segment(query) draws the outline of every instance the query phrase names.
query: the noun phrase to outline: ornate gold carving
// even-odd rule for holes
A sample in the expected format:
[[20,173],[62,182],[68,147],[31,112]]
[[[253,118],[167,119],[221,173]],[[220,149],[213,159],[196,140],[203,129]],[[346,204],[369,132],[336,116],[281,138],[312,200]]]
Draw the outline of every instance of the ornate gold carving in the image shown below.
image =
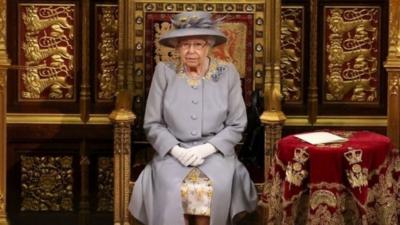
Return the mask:
[[120,90],[118,93],[117,97],[115,110],[113,110],[109,117],[114,123],[126,122],[130,122],[131,123],[136,119],[136,115],[132,113],[132,94],[130,91],[126,90]]
[[355,149],[349,148],[347,152],[344,153],[344,156],[348,162],[350,167],[351,167],[350,170],[346,170],[346,173],[348,180],[353,188],[365,186],[369,185],[368,184],[368,169],[366,168],[362,168],[361,164],[362,160],[362,154],[363,154],[361,149]]
[[6,34],[6,7],[7,5],[5,1],[7,0],[1,0],[0,3],[0,50],[5,50]]
[[[377,39],[379,22],[378,16],[379,12],[379,8],[331,8],[326,10],[330,15],[327,16],[327,20],[330,31],[327,47],[327,57],[329,64],[325,67],[330,69],[326,78],[327,86],[326,100],[330,101],[347,100],[361,102],[377,102],[377,81],[379,78],[377,52],[379,52]],[[344,98],[351,93],[350,98]]]
[[[68,68],[64,65],[57,68],[45,66],[37,67],[29,67],[26,71],[22,73],[22,80],[26,90],[22,92],[22,98],[35,99],[40,98],[41,93],[45,90],[49,88],[49,98],[58,99],[65,97],[69,98],[72,97],[73,91],[73,86],[68,84],[67,79],[69,73]],[[67,91],[64,95],[62,89],[64,89]],[[67,74],[64,76],[62,75]]]
[[313,191],[310,202],[311,204],[311,208],[314,210],[322,204],[324,204],[330,207],[337,207],[337,201],[336,197],[333,192],[326,190],[318,190],[314,192]]
[[178,54],[175,50],[175,49],[164,46],[162,46],[159,42],[160,37],[164,34],[171,30],[171,26],[172,27],[170,22],[161,22],[159,23],[155,23],[154,25],[155,33],[155,37],[154,41],[155,49],[154,59],[157,63],[161,61],[166,62],[170,61],[173,62],[177,62],[179,58]]
[[118,61],[118,6],[100,6],[101,12],[99,16],[100,30],[100,40],[98,46],[100,58],[99,62],[100,66],[98,75],[98,87],[99,85],[98,98],[101,100],[109,100],[113,98],[116,92],[117,87]]
[[20,90],[22,99],[73,99],[73,91],[74,79],[73,75],[74,65],[74,59],[73,55],[74,49],[73,33],[74,7],[69,5],[61,5],[53,6],[49,5],[33,4],[30,5],[22,4],[21,8],[23,24],[20,25],[20,32],[25,38],[22,42],[21,49],[24,53],[20,53],[20,63],[29,66],[29,69],[20,71],[20,79],[22,79]]
[[400,11],[399,13],[400,1],[398,0],[391,0],[389,4],[390,4],[389,27],[389,58],[393,58],[400,57]]
[[[399,14],[397,14],[397,28],[398,26],[397,31],[397,41],[395,41],[396,45],[394,45],[398,47],[396,47],[397,53],[397,57],[400,57],[400,36],[399,38],[400,34],[399,36],[400,32],[400,23]],[[392,10],[396,10],[394,7]]]
[[131,140],[131,122],[117,122],[114,127],[114,154],[130,154]]
[[371,22],[372,18],[368,9],[360,10],[355,8],[353,9],[348,9],[342,10],[344,9],[331,9],[331,16],[328,17],[329,27],[333,33],[343,34],[357,28],[356,32],[363,36],[367,35],[363,32],[368,31],[374,31],[377,29],[371,26]]
[[41,48],[46,46],[39,46],[39,41],[37,36],[33,36],[25,35],[26,39],[22,46],[25,53],[26,65],[38,64],[46,58],[51,57],[52,61],[51,66],[60,66],[64,64],[64,60],[68,60],[71,64],[69,64],[69,68],[72,68],[72,55],[68,53],[68,48],[61,46],[55,46],[64,41],[60,41],[59,43],[51,43],[52,46],[50,46],[47,48]]
[[303,69],[303,58],[302,54],[303,42],[303,27],[302,27],[304,19],[303,8],[291,8],[283,7],[281,13],[281,62],[280,69],[281,67],[282,87],[282,93],[286,101],[299,101],[302,97],[302,89],[301,89]]
[[98,157],[97,180],[98,191],[97,196],[97,211],[105,211],[112,212],[113,210],[114,199],[113,194],[114,177],[113,168],[113,159],[110,157]]
[[29,156],[21,155],[21,211],[73,211],[73,180],[72,157],[68,156],[59,157],[45,156],[40,157],[36,156]]
[[279,139],[281,139],[282,131],[282,124],[278,123],[267,123],[266,125],[265,123],[264,136],[264,156],[265,154],[264,161],[264,171],[269,171],[270,166],[274,158],[279,165],[280,166],[284,167],[282,162],[276,157],[274,157],[276,150],[276,144]]
[[[114,215],[119,216],[114,218],[114,224],[124,224],[128,225],[130,220],[128,211],[127,207],[129,202],[130,196],[130,189],[131,185],[130,178],[131,180],[130,171],[131,166],[130,161],[130,146],[127,146],[126,149],[127,150],[126,154],[116,151],[114,151],[114,172],[115,176],[114,185],[115,189],[114,190]],[[120,126],[123,125],[119,122],[116,122],[116,126]],[[125,137],[130,142],[130,136],[129,137]],[[114,139],[114,145],[116,142]],[[121,223],[117,221],[122,221]]]
[[307,152],[307,147],[303,147],[305,148],[296,148],[294,152],[294,155],[293,162],[288,162],[288,164],[286,170],[286,181],[296,186],[301,186],[303,180],[308,176],[308,172],[304,169],[305,164],[309,158],[309,154]]
[[395,96],[399,95],[400,77],[399,79],[400,74],[392,72],[389,72],[389,84],[388,82],[389,88],[389,94],[393,96],[393,95]]
[[2,71],[0,69],[0,92],[4,91],[4,90],[6,83],[6,70]]
[[3,193],[0,193],[0,212],[3,212],[5,209],[5,199]]
[[63,34],[65,30],[70,30],[69,35],[71,39],[73,36],[73,32],[72,25],[68,23],[68,19],[73,20],[72,12],[73,12],[72,8],[63,6],[57,7],[51,7],[38,9],[35,5],[31,5],[26,8],[26,12],[22,14],[22,17],[28,34],[36,34],[45,29],[49,27],[51,28],[51,36],[58,36]]

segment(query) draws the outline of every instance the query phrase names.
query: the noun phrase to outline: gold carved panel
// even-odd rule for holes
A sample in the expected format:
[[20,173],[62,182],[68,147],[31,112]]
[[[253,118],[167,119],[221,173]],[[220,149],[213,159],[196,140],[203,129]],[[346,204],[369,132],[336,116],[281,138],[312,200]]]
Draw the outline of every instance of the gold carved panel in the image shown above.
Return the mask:
[[98,157],[97,178],[97,188],[98,186],[97,194],[97,211],[103,211],[112,212],[114,204],[113,187],[114,184],[113,159],[112,157]]
[[96,77],[97,75],[96,84],[96,99],[99,101],[112,101],[117,89],[118,60],[118,5],[96,5],[96,43],[97,48],[96,51]]
[[389,50],[389,55],[392,57],[400,57],[400,5],[400,0],[390,0],[390,4],[389,27],[389,41],[390,45]]
[[4,90],[4,89],[6,82],[6,73],[5,71],[1,71],[0,74],[0,91],[1,95],[2,93]]
[[19,4],[19,13],[20,17],[18,21],[19,32],[19,64],[29,67],[19,72],[19,101],[46,101],[50,100],[63,101],[73,101],[75,97],[75,83],[76,81],[74,63],[74,53],[75,49],[74,34],[74,19],[75,9],[74,5],[68,4]]
[[2,44],[3,42],[5,45],[6,37],[6,6],[5,2],[0,1],[1,5],[0,3],[0,48],[3,47]]
[[283,6],[281,10],[281,65],[282,89],[282,93],[286,103],[301,103],[303,99],[303,71],[304,65],[303,55],[304,29],[304,7],[300,6]]
[[21,202],[20,211],[73,211],[73,158],[70,156],[32,156],[22,155],[21,158]]
[[324,21],[326,21],[324,27],[325,48],[324,55],[324,102],[352,102],[376,104],[379,102],[380,66],[380,49],[379,42],[380,18],[381,10],[379,7],[361,6],[348,7],[332,6],[324,8]]
[[5,208],[5,201],[4,197],[2,193],[0,193],[0,211],[3,212]]
[[132,46],[135,50],[135,61],[133,75],[133,79],[135,90],[135,95],[144,96],[146,91],[150,85],[153,71],[156,63],[160,61],[173,61],[177,60],[177,55],[173,49],[162,46],[158,44],[159,37],[164,33],[171,30],[170,19],[173,15],[182,11],[194,11],[199,10],[211,12],[215,19],[222,19],[219,25],[220,28],[228,38],[228,42],[213,49],[212,56],[234,63],[241,76],[243,86],[243,94],[246,104],[251,104],[251,94],[254,87],[263,87],[264,66],[265,56],[264,57],[265,48],[264,44],[265,14],[264,4],[252,3],[193,3],[160,3],[156,3],[148,1],[136,1],[132,6],[135,10],[132,20],[135,23],[133,37],[131,41]]

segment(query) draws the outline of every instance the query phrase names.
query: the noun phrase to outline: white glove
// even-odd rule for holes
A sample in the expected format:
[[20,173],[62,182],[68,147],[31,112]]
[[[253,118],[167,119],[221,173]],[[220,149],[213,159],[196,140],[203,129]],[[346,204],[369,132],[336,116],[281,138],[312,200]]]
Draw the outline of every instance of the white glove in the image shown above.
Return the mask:
[[204,163],[205,160],[202,158],[197,158],[197,160],[196,160],[192,163],[189,165],[195,167],[199,166]]
[[213,154],[217,152],[217,149],[211,144],[209,143],[205,143],[207,144],[204,144],[192,147],[188,149],[191,152],[197,156],[195,157],[197,157],[204,160],[204,159]]
[[181,147],[177,145],[170,150],[170,154],[178,160],[182,165],[187,166],[188,166],[196,162],[197,163],[199,163],[200,158],[195,154],[187,149]]

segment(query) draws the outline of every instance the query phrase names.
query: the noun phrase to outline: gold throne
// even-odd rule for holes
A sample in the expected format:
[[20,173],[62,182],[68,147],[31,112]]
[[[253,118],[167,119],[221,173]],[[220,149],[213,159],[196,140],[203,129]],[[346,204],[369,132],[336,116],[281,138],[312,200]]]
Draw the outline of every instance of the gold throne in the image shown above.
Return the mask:
[[[142,131],[143,114],[147,95],[155,65],[160,61],[176,60],[176,55],[173,49],[159,45],[158,40],[161,35],[171,29],[170,20],[174,14],[184,11],[208,11],[216,18],[223,18],[220,28],[228,38],[228,43],[213,49],[212,53],[214,57],[232,62],[237,68],[241,76],[243,93],[246,105],[250,107],[252,91],[257,90],[263,92],[265,101],[264,106],[265,110],[260,119],[265,126],[264,148],[265,168],[261,173],[263,173],[269,165],[270,157],[275,150],[273,145],[281,136],[281,128],[286,116],[281,112],[280,101],[281,97],[280,90],[279,65],[280,30],[276,22],[280,20],[280,2],[273,0],[266,0],[238,1],[234,3],[224,0],[214,1],[202,0],[195,3],[189,1],[175,0],[170,1],[120,0],[119,5],[119,67],[118,75],[119,93],[115,109],[110,116],[114,124],[114,172],[115,176],[114,185],[114,224],[133,224],[127,208],[135,178],[139,171],[137,152],[147,151],[152,148],[146,143],[146,139]],[[263,187],[263,181],[256,184],[260,194]],[[135,157],[131,158],[134,152]]]

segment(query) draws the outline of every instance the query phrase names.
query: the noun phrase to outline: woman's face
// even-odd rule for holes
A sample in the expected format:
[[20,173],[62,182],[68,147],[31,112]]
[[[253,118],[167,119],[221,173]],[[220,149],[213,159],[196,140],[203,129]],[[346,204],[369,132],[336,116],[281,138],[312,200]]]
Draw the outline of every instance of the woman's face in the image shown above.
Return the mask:
[[177,46],[181,61],[184,65],[191,68],[200,67],[205,61],[210,49],[210,47],[206,39],[205,38],[195,37],[189,37],[180,40]]

